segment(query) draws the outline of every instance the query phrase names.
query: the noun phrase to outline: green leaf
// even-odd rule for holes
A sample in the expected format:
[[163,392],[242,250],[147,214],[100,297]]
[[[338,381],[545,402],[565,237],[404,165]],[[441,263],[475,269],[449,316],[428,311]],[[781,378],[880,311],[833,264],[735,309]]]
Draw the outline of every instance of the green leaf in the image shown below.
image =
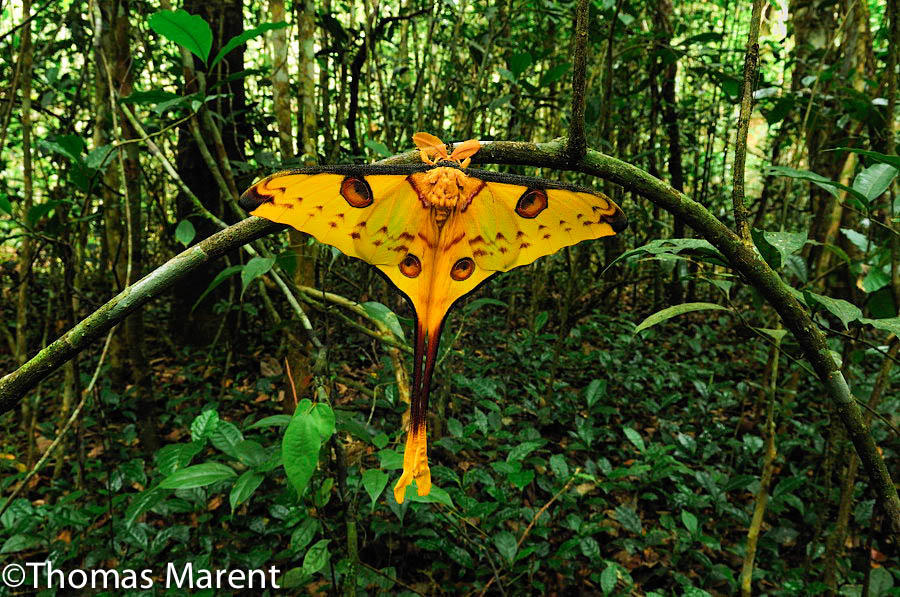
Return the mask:
[[199,57],[202,61],[206,62],[210,53],[212,44],[212,32],[208,23],[198,15],[192,15],[181,8],[175,11],[163,10],[150,15],[148,22],[149,26],[158,34],[180,45]]
[[83,160],[82,154],[86,148],[86,143],[80,136],[73,134],[67,135],[54,135],[51,140],[40,139],[38,145],[42,148],[62,155],[69,159],[73,164],[81,163]]
[[632,24],[635,20],[635,18],[629,14],[620,12],[618,15],[618,19],[627,27]]
[[789,256],[802,249],[807,240],[807,232],[771,232],[754,229],[751,233],[752,238],[760,253],[769,265],[774,269],[778,269],[786,262]]
[[314,574],[323,568],[328,561],[329,557],[328,547],[329,539],[322,539],[315,543],[307,552],[304,557],[303,564],[303,572],[309,575]]
[[508,480],[514,485],[520,489],[524,489],[527,486],[534,480],[534,470],[526,470],[524,471],[512,472],[507,475]]
[[443,504],[449,507],[453,507],[453,503],[449,494],[444,490],[433,485],[429,494],[425,496],[419,496],[416,490],[414,490],[412,485],[407,487],[406,499],[413,502],[422,503],[438,503]]
[[378,155],[384,157],[389,157],[394,154],[382,143],[378,141],[370,139],[366,139],[364,143],[366,147],[370,149]]
[[218,462],[207,462],[178,470],[163,479],[159,486],[165,489],[185,489],[203,487],[225,480],[236,477],[236,473],[232,468]]
[[532,64],[533,59],[530,53],[526,52],[513,54],[508,60],[507,65],[509,70],[516,79]]
[[588,409],[591,409],[596,402],[606,396],[607,390],[607,380],[595,379],[590,382],[585,392],[585,395]]
[[608,564],[601,574],[600,581],[600,586],[605,596],[606,595],[610,594],[615,588],[618,581],[617,569],[614,564]]
[[882,330],[887,331],[900,337],[900,317],[893,317],[891,318],[874,319],[866,318],[860,318],[861,322]]
[[566,479],[569,475],[569,469],[565,457],[561,454],[556,454],[550,457],[549,462],[550,467],[554,474],[561,479]]
[[504,530],[494,535],[493,540],[494,544],[501,556],[509,567],[515,562],[515,557],[518,550],[517,540],[511,532]]
[[878,152],[858,149],[849,147],[838,147],[832,151],[848,151],[869,157],[876,162],[887,164],[899,170],[900,170],[900,156],[883,154]]
[[580,539],[579,546],[583,555],[591,562],[599,561],[601,552],[599,544],[593,536],[585,536]]
[[883,163],[877,163],[861,171],[854,180],[852,187],[866,197],[868,203],[872,202],[885,192],[898,173],[898,169],[893,166]]
[[867,293],[875,292],[887,286],[891,283],[890,275],[881,268],[876,267],[872,267],[862,281],[862,289]]
[[254,28],[233,37],[222,47],[210,64],[209,71],[231,51],[251,39],[271,30],[275,30],[288,27],[287,22],[280,22],[276,23],[264,23]]
[[643,453],[645,450],[645,445],[643,440],[639,433],[633,429],[629,427],[624,427],[623,432],[629,440],[638,450],[638,451]]
[[868,203],[868,198],[858,190],[852,188],[837,182],[831,180],[821,175],[811,172],[787,167],[775,166],[769,166],[765,173],[768,175],[775,175],[786,176],[791,178],[807,180],[826,190],[836,198],[840,198],[836,190],[838,188],[846,191],[859,200],[861,207],[867,207]]
[[286,427],[290,422],[292,417],[289,415],[282,414],[278,415],[272,415],[264,418],[244,428],[247,430],[269,427]]
[[302,496],[317,466],[321,442],[321,438],[317,424],[311,415],[298,409],[285,431],[282,441],[282,453],[283,465],[288,479],[297,492],[298,496]]
[[885,597],[897,594],[891,590],[894,588],[894,580],[892,575],[885,567],[872,568],[870,573],[869,592],[869,597]]
[[840,228],[841,232],[860,252],[865,253],[869,250],[869,242],[867,236],[855,230],[847,228]]
[[306,548],[320,529],[320,523],[316,518],[308,517],[303,519],[291,535],[290,544],[290,548],[298,552]]
[[237,458],[243,464],[249,467],[254,468],[262,467],[268,460],[269,456],[268,452],[262,445],[255,441],[246,439],[240,441],[233,447],[231,455]]
[[154,458],[158,468],[164,475],[168,475],[188,465],[194,457],[203,449],[206,442],[202,441],[188,443],[174,444],[165,446],[156,452]]
[[547,443],[547,440],[541,439],[539,440],[529,440],[523,442],[511,449],[506,459],[506,462],[521,462],[533,451],[541,447]]
[[257,489],[264,479],[264,475],[258,472],[251,470],[247,470],[235,482],[229,496],[229,500],[232,512],[241,504],[245,502]]
[[819,305],[828,311],[840,320],[846,330],[849,323],[862,317],[862,313],[860,309],[854,305],[842,299],[836,299],[804,290],[803,295],[809,307],[814,303]]
[[640,536],[643,530],[640,518],[634,508],[624,505],[619,505],[614,511],[614,518],[627,530],[632,533]]
[[763,333],[771,337],[777,341],[781,341],[787,333],[787,329],[780,329],[758,328],[753,327],[753,329]]
[[547,86],[559,80],[568,72],[571,67],[571,63],[566,62],[555,66],[551,68],[543,74],[540,80],[540,86],[542,87]]
[[373,512],[378,499],[388,483],[389,478],[388,474],[378,469],[367,469],[362,476],[363,485],[371,500],[371,508]]
[[242,288],[242,295],[248,286],[254,279],[267,273],[272,267],[275,261],[275,257],[253,257],[248,263],[244,265],[241,272]]
[[203,412],[195,417],[190,426],[192,438],[192,441],[201,441],[207,439],[216,429],[219,423],[219,416],[216,410],[209,409]]
[[155,487],[137,494],[131,502],[126,510],[124,521],[126,527],[132,526],[138,517],[152,508],[170,495],[170,491],[159,487]]
[[146,91],[133,91],[130,95],[119,100],[121,103],[142,105],[149,104],[157,104],[182,97],[177,94],[160,89],[153,89]]
[[30,535],[21,533],[13,535],[6,540],[0,550],[0,554],[15,553],[30,550],[41,545],[41,538]]
[[223,420],[219,420],[217,426],[211,433],[209,437],[210,442],[219,450],[228,455],[237,458],[235,451],[237,445],[244,440],[243,435],[237,427],[233,423]]
[[683,510],[681,513],[681,519],[686,529],[690,532],[692,536],[696,535],[699,527],[699,523],[697,517],[689,511]]
[[11,216],[13,215],[12,205],[5,193],[0,195],[0,210],[6,213]]
[[499,300],[487,297],[483,297],[474,300],[466,304],[462,309],[464,314],[468,315],[484,306],[488,305],[508,308],[507,304]]
[[370,301],[362,304],[363,308],[371,317],[387,326],[398,339],[404,340],[404,336],[402,327],[396,314],[386,306],[380,302]]
[[175,235],[176,240],[186,247],[192,242],[196,235],[196,231],[194,226],[189,220],[185,219],[180,222],[176,228]]
[[230,276],[243,271],[245,266],[241,265],[233,265],[235,266],[230,266],[221,271],[212,281],[200,296],[194,304],[191,309],[192,312],[203,299]]
[[535,318],[534,327],[534,331],[536,334],[540,332],[543,327],[545,326],[549,319],[549,313],[546,311],[541,311]]
[[312,406],[309,412],[316,427],[320,435],[320,439],[323,443],[329,439],[335,433],[336,425],[335,414],[329,405],[322,402],[318,402]]
[[724,263],[726,261],[719,251],[707,241],[702,239],[688,238],[682,238],[678,239],[658,239],[650,242],[640,247],[627,251],[619,256],[604,269],[608,269],[617,262],[625,260],[638,255],[648,255],[655,256],[665,254],[670,254],[674,255],[684,251],[696,251],[701,254],[713,257]]
[[58,206],[60,202],[58,201],[52,200],[32,206],[26,216],[26,221],[29,227],[32,228],[36,225],[39,220],[46,216]]
[[690,312],[702,310],[728,310],[728,308],[714,303],[696,302],[692,303],[684,303],[663,309],[649,316],[636,327],[633,333],[636,334],[652,326],[674,317]]

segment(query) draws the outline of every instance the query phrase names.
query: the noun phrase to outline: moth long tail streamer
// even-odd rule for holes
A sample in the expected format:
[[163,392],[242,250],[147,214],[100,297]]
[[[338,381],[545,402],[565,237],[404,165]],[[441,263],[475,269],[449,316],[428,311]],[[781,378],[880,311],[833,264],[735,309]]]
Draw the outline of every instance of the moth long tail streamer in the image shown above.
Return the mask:
[[409,425],[404,453],[403,472],[394,489],[394,495],[397,503],[403,503],[407,487],[415,480],[418,496],[424,496],[430,492],[431,484],[430,468],[428,464],[427,449],[426,415],[432,376],[436,362],[443,321],[439,323],[434,330],[429,330],[421,322],[417,324],[414,351],[413,380]]

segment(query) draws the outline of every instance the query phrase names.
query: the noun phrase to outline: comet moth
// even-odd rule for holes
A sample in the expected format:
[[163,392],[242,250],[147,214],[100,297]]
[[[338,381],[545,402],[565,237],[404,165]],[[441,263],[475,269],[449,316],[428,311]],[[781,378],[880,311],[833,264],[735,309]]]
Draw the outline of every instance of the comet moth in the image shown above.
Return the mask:
[[416,316],[411,407],[402,473],[393,490],[397,502],[403,503],[407,486],[415,479],[418,496],[429,494],[431,484],[426,435],[426,409],[442,326],[451,306],[491,276],[524,265],[582,241],[617,234],[628,225],[622,210],[607,197],[592,190],[532,177],[517,176],[468,168],[471,158],[482,146],[474,139],[458,144],[452,151],[434,135],[418,132],[413,138],[423,160],[420,165],[402,166],[373,165],[312,167],[280,172],[258,181],[242,195],[240,203],[250,214],[291,226],[376,267],[410,301]]

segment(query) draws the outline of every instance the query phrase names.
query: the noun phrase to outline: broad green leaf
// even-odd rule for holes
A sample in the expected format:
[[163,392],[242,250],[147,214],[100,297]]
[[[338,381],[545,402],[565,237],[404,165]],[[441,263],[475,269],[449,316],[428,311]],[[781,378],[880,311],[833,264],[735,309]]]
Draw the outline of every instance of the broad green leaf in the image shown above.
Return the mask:
[[210,442],[219,450],[228,455],[237,458],[235,451],[236,446],[244,440],[243,435],[237,427],[231,422],[224,420],[220,420],[215,428],[211,433],[209,437]]
[[412,485],[407,487],[406,499],[413,502],[424,503],[439,503],[453,508],[453,503],[449,494],[444,490],[433,485],[429,494],[425,496],[419,496]]
[[846,330],[849,323],[862,317],[862,313],[860,309],[854,305],[842,299],[836,299],[804,290],[803,294],[808,305],[812,306],[812,303],[818,304],[840,320]]
[[374,319],[386,325],[399,340],[404,340],[404,336],[402,327],[396,314],[386,306],[379,302],[371,301],[362,303],[363,309]]
[[648,255],[655,256],[665,254],[670,254],[674,255],[684,251],[697,251],[702,254],[714,257],[724,264],[726,261],[719,251],[707,241],[702,239],[688,238],[683,238],[679,239],[660,239],[654,240],[642,246],[625,252],[610,263],[605,269],[608,269],[617,262],[625,260],[638,255]]
[[163,479],[159,486],[165,489],[185,489],[208,486],[217,482],[236,477],[234,469],[223,464],[215,462],[208,462],[191,466],[176,471]]
[[640,518],[634,508],[627,506],[623,504],[614,509],[614,518],[628,531],[639,536],[641,535],[643,530]]
[[869,242],[867,236],[855,230],[847,228],[840,228],[841,232],[860,252],[865,253],[869,250]]
[[728,310],[728,308],[714,303],[697,302],[693,303],[684,303],[663,309],[649,316],[636,327],[633,333],[636,334],[652,326],[674,317],[690,312],[702,310]]
[[307,552],[304,557],[303,564],[303,570],[306,574],[311,575],[319,571],[327,564],[329,557],[328,547],[329,539],[322,539],[315,543]]
[[633,429],[629,427],[624,427],[623,432],[629,440],[638,450],[638,451],[643,453],[645,450],[645,445],[643,440],[639,433]]
[[544,87],[553,83],[559,80],[568,72],[571,67],[571,63],[566,62],[555,66],[546,71],[542,76],[540,80],[540,86]]
[[235,457],[243,464],[252,468],[262,467],[269,460],[269,454],[263,446],[254,440],[247,440],[246,439],[238,442],[234,447],[231,455]]
[[248,286],[254,279],[267,273],[272,267],[275,261],[275,257],[253,257],[248,263],[244,265],[241,272],[242,288],[242,295]]
[[900,336],[900,317],[894,317],[890,318],[876,319],[864,318],[860,318],[861,322],[882,330],[890,332],[897,336]]
[[596,379],[591,381],[586,390],[585,395],[588,409],[592,408],[595,403],[606,396],[607,390],[607,380]]
[[494,545],[507,565],[510,566],[515,562],[515,557],[518,550],[517,540],[511,532],[504,530],[495,534],[493,538]]
[[158,104],[162,102],[174,100],[182,97],[177,94],[159,89],[153,89],[146,91],[134,91],[128,96],[119,100],[121,103],[142,105],[145,104]]
[[807,240],[807,232],[772,232],[753,229],[751,233],[754,243],[767,263],[774,269],[780,268],[787,260],[789,256],[802,249]]
[[885,192],[898,173],[898,169],[890,165],[883,163],[877,163],[861,171],[854,180],[853,184],[853,188],[865,196],[869,204]]
[[254,28],[233,37],[222,47],[210,64],[209,69],[212,70],[220,60],[221,60],[231,51],[251,39],[271,30],[275,30],[288,27],[287,22],[279,22],[275,23],[264,23]]
[[394,154],[382,143],[378,141],[370,139],[366,139],[364,143],[366,147],[372,150],[373,152],[382,157],[389,157]]
[[196,231],[194,226],[189,220],[185,219],[180,222],[176,228],[175,235],[176,240],[186,247],[192,242],[196,235]]
[[371,500],[371,507],[373,511],[378,500],[385,488],[388,482],[389,478],[388,474],[378,469],[367,469],[362,476],[363,485]]
[[534,470],[523,470],[525,471],[512,472],[507,474],[508,480],[514,485],[520,489],[523,489],[531,483],[534,479]]
[[890,595],[895,595],[897,594],[894,590],[894,580],[892,574],[885,567],[872,568],[870,573],[869,592],[869,597],[886,597]]
[[26,216],[26,221],[29,227],[32,228],[37,224],[37,222],[46,216],[58,206],[60,202],[55,200],[49,201],[32,206]]
[[532,64],[533,59],[530,53],[526,52],[513,54],[508,60],[507,65],[509,70],[516,79]]
[[754,327],[753,329],[763,333],[771,337],[777,341],[781,341],[787,333],[787,330],[783,329],[757,328]]
[[306,412],[297,412],[286,429],[282,441],[282,455],[283,465],[288,479],[297,492],[298,496],[302,496],[317,466],[321,442],[319,431],[313,417]]
[[534,328],[534,332],[539,333],[541,329],[545,326],[549,319],[549,313],[546,311],[542,311],[535,316]]
[[580,539],[579,544],[582,554],[591,562],[598,562],[600,559],[601,550],[599,545],[595,538],[591,536],[587,536]]
[[167,445],[157,451],[154,457],[157,467],[162,474],[168,475],[190,464],[192,458],[198,454],[203,448],[206,442],[202,441],[184,443]]
[[507,304],[499,300],[487,297],[481,297],[483,298],[476,299],[466,304],[462,309],[464,314],[468,315],[484,306],[488,305],[508,308]]
[[786,176],[791,178],[808,180],[827,191],[835,197],[839,198],[837,191],[838,188],[846,191],[860,201],[862,207],[868,206],[868,199],[864,194],[857,190],[812,172],[787,167],[777,166],[769,166],[766,171],[766,175],[775,175]]
[[605,596],[611,593],[615,590],[615,588],[618,581],[617,569],[614,564],[608,564],[601,574],[600,581],[600,586]]
[[192,438],[192,442],[207,440],[216,429],[219,423],[219,416],[216,410],[210,409],[204,411],[195,417],[190,426]]
[[309,411],[309,413],[319,433],[320,439],[323,443],[329,439],[335,432],[336,426],[335,414],[329,405],[321,402],[313,405]]
[[848,151],[869,157],[876,162],[887,164],[899,170],[900,170],[900,156],[894,155],[889,155],[877,152],[848,147],[839,147],[834,149],[834,151]]
[[549,458],[549,465],[554,474],[561,479],[566,479],[569,475],[569,469],[565,457],[561,454],[555,454]]
[[13,212],[11,203],[5,193],[0,194],[0,210],[11,216]]
[[547,443],[547,441],[543,439],[538,440],[531,440],[525,441],[514,447],[510,451],[506,459],[506,462],[521,462],[533,451],[541,447]]
[[79,163],[83,161],[82,155],[87,146],[85,142],[79,135],[70,134],[68,135],[55,135],[49,140],[40,139],[38,144],[41,148],[57,153],[66,157],[74,163]]
[[208,23],[200,15],[192,15],[181,8],[175,11],[163,10],[150,15],[148,24],[157,34],[161,35],[185,48],[205,62],[207,61],[212,45],[212,32]]
[[312,517],[303,518],[303,520],[291,534],[290,544],[290,548],[298,552],[306,548],[319,530],[321,525],[317,519]]
[[235,266],[230,266],[221,271],[212,281],[200,296],[194,304],[191,309],[192,312],[203,299],[230,276],[243,271],[244,267],[243,265],[233,265]]
[[280,414],[282,415],[272,415],[259,420],[248,426],[244,429],[249,430],[267,427],[284,427],[288,425],[292,417],[289,415]]
[[881,268],[876,267],[872,267],[862,281],[862,289],[867,293],[875,292],[887,286],[891,283],[890,275]]
[[155,487],[137,494],[131,502],[126,510],[124,520],[125,526],[131,526],[139,516],[148,511],[163,500],[170,495],[169,491],[159,487]]
[[681,519],[685,527],[692,535],[696,535],[697,531],[699,527],[699,523],[697,517],[692,513],[688,511],[684,510],[681,513]]
[[618,15],[619,20],[627,27],[632,24],[635,20],[635,18],[629,14],[620,12]]
[[257,489],[264,479],[264,475],[258,472],[251,470],[247,470],[236,480],[229,496],[229,501],[232,512],[241,504],[245,502]]
[[8,538],[0,549],[0,554],[15,553],[23,551],[31,550],[41,545],[42,541],[39,537],[22,533],[18,533]]

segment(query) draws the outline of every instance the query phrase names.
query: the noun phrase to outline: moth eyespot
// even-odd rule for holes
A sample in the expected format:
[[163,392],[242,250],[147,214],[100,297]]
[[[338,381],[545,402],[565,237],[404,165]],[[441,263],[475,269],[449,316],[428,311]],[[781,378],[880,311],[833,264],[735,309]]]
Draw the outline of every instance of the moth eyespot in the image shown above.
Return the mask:
[[371,188],[365,179],[349,176],[342,181],[341,186],[340,193],[350,206],[357,208],[363,208],[371,205],[374,200]]
[[450,275],[453,280],[460,281],[466,280],[468,278],[474,273],[475,267],[474,261],[468,257],[459,259],[455,262],[451,269]]
[[532,219],[548,207],[548,198],[546,192],[540,189],[527,189],[520,197],[517,203],[515,210],[518,215],[524,218]]
[[416,278],[421,272],[422,266],[419,258],[409,252],[398,266],[402,274],[410,278]]

